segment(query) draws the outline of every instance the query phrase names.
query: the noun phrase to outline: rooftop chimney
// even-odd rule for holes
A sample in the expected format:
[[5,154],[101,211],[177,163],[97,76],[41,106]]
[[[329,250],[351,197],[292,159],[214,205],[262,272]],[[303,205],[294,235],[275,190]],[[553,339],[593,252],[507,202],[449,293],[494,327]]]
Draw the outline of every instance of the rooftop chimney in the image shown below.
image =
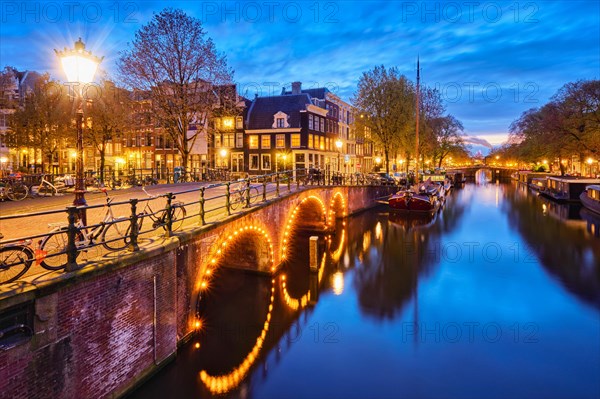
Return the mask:
[[301,94],[301,82],[292,82],[292,95],[296,95]]

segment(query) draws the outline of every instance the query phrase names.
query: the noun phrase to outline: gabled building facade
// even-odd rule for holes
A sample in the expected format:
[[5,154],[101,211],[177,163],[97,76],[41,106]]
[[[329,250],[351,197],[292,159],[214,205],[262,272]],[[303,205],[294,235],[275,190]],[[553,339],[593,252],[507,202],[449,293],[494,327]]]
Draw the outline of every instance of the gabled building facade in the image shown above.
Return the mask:
[[309,94],[301,92],[300,83],[296,81],[293,85],[291,92],[277,96],[255,98],[249,108],[246,120],[245,138],[247,170],[250,175],[267,174],[286,170],[318,167],[326,169],[331,167],[331,160],[335,155],[334,137],[326,132],[327,118],[327,112],[324,101],[312,99]]

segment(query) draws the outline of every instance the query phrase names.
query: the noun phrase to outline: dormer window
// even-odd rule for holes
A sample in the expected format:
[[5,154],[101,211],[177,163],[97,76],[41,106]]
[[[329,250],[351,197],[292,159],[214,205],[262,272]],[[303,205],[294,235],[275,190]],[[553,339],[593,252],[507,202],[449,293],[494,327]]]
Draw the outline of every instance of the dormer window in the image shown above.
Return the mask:
[[274,119],[273,123],[272,128],[279,128],[277,129],[283,128],[287,128],[291,127],[288,121],[289,117],[288,115],[283,112],[279,111],[274,115]]

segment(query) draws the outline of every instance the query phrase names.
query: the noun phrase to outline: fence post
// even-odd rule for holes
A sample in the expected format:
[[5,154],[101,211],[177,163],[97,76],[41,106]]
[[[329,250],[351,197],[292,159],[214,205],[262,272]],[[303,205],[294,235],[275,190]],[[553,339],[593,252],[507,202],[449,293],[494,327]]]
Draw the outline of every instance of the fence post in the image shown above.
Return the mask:
[[245,206],[246,208],[250,207],[250,178],[249,178],[245,180]]
[[263,189],[262,198],[263,202],[266,202],[266,195],[267,181],[267,177],[265,176],[263,176],[263,183],[262,181]]
[[230,182],[226,182],[226,194],[225,192],[226,200],[226,204],[227,214],[230,215],[231,215],[231,211],[230,194]]
[[288,194],[291,190],[291,171],[290,173],[286,172],[287,182],[287,186]]
[[78,211],[76,206],[67,206],[68,218],[68,224],[67,235],[68,239],[66,251],[67,251],[67,263],[65,267],[65,271],[69,272],[77,270],[80,268],[77,262],[77,251],[76,238],[78,231],[78,229],[75,223],[77,219]]
[[298,192],[300,184],[299,173],[298,174],[299,170],[300,169],[296,169],[295,177],[296,183],[296,189]]
[[173,193],[170,192],[166,194],[167,202],[166,206],[165,211],[166,222],[165,237],[171,237],[172,235],[172,223],[173,209],[172,207]]
[[138,233],[139,235],[138,226],[138,222],[137,207],[138,199],[134,198],[130,200],[131,209],[130,222],[130,229],[128,249],[131,253],[132,252],[139,250],[138,241]]
[[278,197],[280,196],[279,185],[279,172],[277,172],[276,175],[276,196]]
[[201,225],[205,225],[206,224],[205,219],[205,187],[200,188],[200,198],[199,202],[200,206],[200,213]]

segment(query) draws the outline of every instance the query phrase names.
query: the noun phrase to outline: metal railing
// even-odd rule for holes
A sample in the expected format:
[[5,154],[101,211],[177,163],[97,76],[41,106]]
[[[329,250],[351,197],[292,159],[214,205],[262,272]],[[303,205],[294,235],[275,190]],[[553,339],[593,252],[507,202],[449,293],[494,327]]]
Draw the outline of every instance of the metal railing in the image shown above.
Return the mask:
[[[80,207],[69,206],[65,209],[0,216],[0,224],[18,219],[31,230],[35,226],[47,225],[53,230],[14,237],[10,237],[0,240],[0,250],[5,247],[31,242],[36,249],[36,258],[30,261],[44,266],[51,258],[66,257],[65,270],[70,271],[79,268],[78,258],[83,253],[90,259],[105,255],[115,247],[119,250],[134,251],[138,250],[140,240],[156,238],[155,230],[163,229],[163,236],[170,237],[183,227],[200,226],[219,221],[235,213],[243,212],[257,205],[266,203],[273,199],[299,191],[309,186],[362,185],[373,185],[379,183],[363,174],[330,173],[311,169],[297,169],[256,176],[250,176],[244,179],[216,183],[143,198],[134,198],[118,202],[109,201],[105,204]],[[64,237],[66,232],[66,239],[63,246],[50,253],[40,247],[53,236]],[[113,213],[126,212],[128,216],[117,217],[107,220],[105,206],[110,206]],[[89,225],[83,226],[79,221],[79,214],[86,212]],[[116,236],[108,236],[107,232],[112,225],[115,225]],[[54,223],[61,218],[67,222]],[[184,196],[185,202],[176,199]],[[1,267],[6,268],[14,265],[8,264]]]

